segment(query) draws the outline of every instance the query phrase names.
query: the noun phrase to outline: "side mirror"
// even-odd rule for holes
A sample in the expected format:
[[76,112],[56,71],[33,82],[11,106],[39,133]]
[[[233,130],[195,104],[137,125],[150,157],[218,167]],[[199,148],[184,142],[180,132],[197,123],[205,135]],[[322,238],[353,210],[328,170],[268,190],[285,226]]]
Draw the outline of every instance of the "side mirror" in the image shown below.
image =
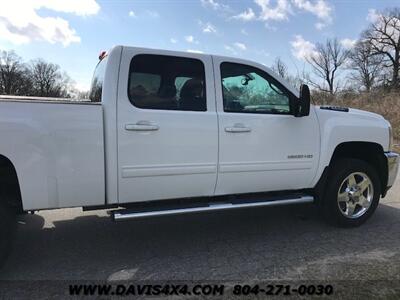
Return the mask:
[[302,84],[300,88],[300,95],[298,103],[296,104],[295,111],[295,116],[298,117],[308,116],[310,112],[310,101],[311,103],[310,96],[310,91],[308,85],[304,84]]

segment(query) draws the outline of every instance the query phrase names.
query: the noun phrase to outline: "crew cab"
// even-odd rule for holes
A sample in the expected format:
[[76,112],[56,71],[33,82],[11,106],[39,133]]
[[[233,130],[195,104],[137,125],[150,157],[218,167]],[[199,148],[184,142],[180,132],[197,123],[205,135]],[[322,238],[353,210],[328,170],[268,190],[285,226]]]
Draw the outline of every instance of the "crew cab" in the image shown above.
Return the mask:
[[78,207],[85,209],[110,209],[113,220],[120,220],[153,216],[313,202],[320,207],[322,213],[330,223],[342,226],[357,226],[367,220],[375,210],[380,199],[394,183],[399,163],[399,155],[393,152],[391,126],[382,116],[360,110],[327,106],[310,105],[310,92],[306,84],[298,91],[264,65],[242,59],[194,53],[116,46],[107,53],[103,53],[95,70],[89,101],[5,96],[0,96],[0,261],[5,260],[15,226],[15,215],[47,209]]

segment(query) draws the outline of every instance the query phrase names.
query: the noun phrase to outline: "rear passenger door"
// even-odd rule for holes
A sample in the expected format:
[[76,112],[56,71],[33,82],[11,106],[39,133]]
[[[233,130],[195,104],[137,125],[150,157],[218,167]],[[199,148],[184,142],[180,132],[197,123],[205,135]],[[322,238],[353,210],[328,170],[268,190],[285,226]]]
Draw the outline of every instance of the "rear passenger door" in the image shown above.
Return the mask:
[[124,48],[122,58],[119,79],[117,111],[118,145],[119,203],[165,199],[192,197],[213,195],[217,177],[218,129],[215,101],[213,74],[211,57],[204,55],[175,53],[170,51],[143,50],[135,48]]

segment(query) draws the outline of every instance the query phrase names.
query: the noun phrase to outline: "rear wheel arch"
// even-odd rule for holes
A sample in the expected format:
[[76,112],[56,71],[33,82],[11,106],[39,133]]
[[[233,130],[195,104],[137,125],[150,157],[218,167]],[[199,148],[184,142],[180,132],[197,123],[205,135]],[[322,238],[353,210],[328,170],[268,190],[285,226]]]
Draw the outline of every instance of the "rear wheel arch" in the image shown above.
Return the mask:
[[13,209],[17,213],[23,213],[23,207],[21,194],[20,185],[16,169],[14,165],[9,158],[5,156],[0,154],[0,204],[4,205]]

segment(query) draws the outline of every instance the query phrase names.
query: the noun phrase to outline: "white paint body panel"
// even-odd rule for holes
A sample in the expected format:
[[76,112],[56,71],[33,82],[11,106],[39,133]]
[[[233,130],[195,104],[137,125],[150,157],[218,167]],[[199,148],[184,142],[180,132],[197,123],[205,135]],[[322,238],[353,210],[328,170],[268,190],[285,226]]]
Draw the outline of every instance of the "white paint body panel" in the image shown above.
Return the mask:
[[15,102],[0,101],[0,154],[7,157],[14,165],[19,181],[23,202],[24,210],[96,205],[103,204],[105,196],[104,169],[103,121],[101,105]]
[[[217,116],[215,108],[214,82],[211,56],[198,55],[194,54],[133,48],[124,48],[122,56],[119,78],[120,78],[118,94],[117,126],[118,134],[118,159],[119,203],[165,199],[204,196],[211,196],[214,192],[217,174],[218,147]],[[128,100],[128,78],[130,62],[136,54],[159,54],[175,56],[197,58],[203,62],[206,74],[207,102],[207,112],[202,112],[142,109],[136,107]],[[139,122],[145,122],[158,126],[159,130],[149,131],[128,131],[125,127],[129,124],[135,124]]]
[[310,187],[313,187],[318,181],[325,167],[328,166],[334,151],[339,144],[347,142],[369,142],[381,145],[384,151],[389,151],[389,137],[388,122],[380,115],[351,108],[349,112],[342,112],[326,110],[315,107],[321,132],[321,148],[320,150],[321,156],[317,172],[312,182]]

